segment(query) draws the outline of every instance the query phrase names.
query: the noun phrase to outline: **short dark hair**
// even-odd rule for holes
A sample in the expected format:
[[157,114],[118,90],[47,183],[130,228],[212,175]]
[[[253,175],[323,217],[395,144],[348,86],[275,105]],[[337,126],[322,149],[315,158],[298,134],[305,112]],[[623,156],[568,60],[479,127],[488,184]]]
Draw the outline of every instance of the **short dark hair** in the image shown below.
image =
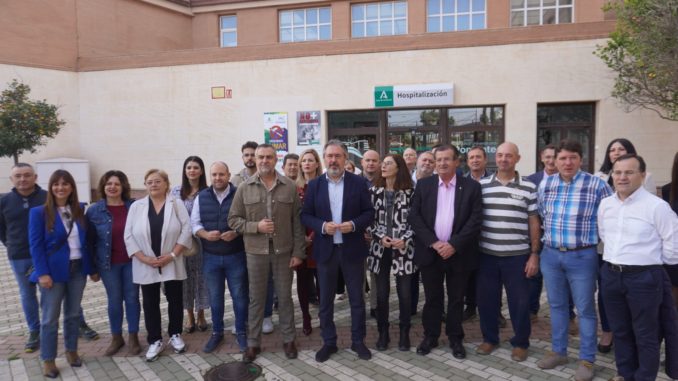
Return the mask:
[[116,177],[119,179],[122,188],[121,195],[122,200],[127,201],[131,199],[131,187],[128,178],[124,172],[117,170],[109,170],[101,176],[97,189],[101,199],[106,199],[105,190],[106,184],[111,177]]
[[247,141],[247,142],[243,144],[241,148],[241,152],[245,151],[244,150],[249,148],[257,150],[255,149],[258,147],[258,143],[257,143],[253,141]]
[[438,153],[443,151],[452,150],[454,155],[455,160],[456,159],[460,157],[460,153],[459,149],[455,146],[451,144],[441,144],[436,148],[434,156],[434,160],[436,158],[435,157]]
[[556,151],[556,146],[553,144],[549,144],[545,146],[539,151],[540,156],[544,152],[549,149],[554,149],[552,150]]
[[483,158],[487,158],[487,154],[484,147],[479,145],[473,145],[467,152],[467,157],[470,152],[474,150],[478,150],[482,151],[483,157]]
[[284,167],[289,159],[298,161],[300,156],[294,153],[289,153],[283,157],[283,167]]
[[264,149],[273,149],[275,153],[276,151],[275,146],[274,148],[271,144],[267,144],[265,143],[263,144],[259,144],[255,149],[255,150]]
[[640,172],[645,173],[646,171],[646,163],[642,157],[634,153],[628,153],[621,156],[616,159],[612,166],[614,169],[614,165],[619,162],[626,160],[632,159],[636,159],[639,163],[639,168]]
[[578,141],[566,139],[562,139],[556,148],[556,156],[563,150],[576,153],[581,157],[583,157],[583,147]]
[[335,139],[331,139],[324,145],[323,150],[323,155],[329,146],[336,146],[341,148],[344,152],[347,157],[348,157],[348,152],[347,148],[345,144],[339,140]]
[[28,168],[33,169],[33,166],[27,163],[23,162],[19,162],[15,164],[14,164],[11,169],[22,168]]

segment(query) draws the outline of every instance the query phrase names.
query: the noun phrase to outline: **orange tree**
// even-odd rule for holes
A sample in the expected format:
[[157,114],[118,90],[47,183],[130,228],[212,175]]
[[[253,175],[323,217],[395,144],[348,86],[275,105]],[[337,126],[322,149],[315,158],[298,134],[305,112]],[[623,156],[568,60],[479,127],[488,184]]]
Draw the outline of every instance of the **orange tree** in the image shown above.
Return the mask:
[[4,90],[0,96],[0,156],[12,157],[17,164],[19,155],[26,151],[34,153],[38,146],[45,145],[48,139],[57,135],[61,126],[66,123],[58,118],[58,106],[49,104],[44,100],[33,101],[28,98],[30,91],[30,86],[18,82],[15,78],[10,84],[8,88]]

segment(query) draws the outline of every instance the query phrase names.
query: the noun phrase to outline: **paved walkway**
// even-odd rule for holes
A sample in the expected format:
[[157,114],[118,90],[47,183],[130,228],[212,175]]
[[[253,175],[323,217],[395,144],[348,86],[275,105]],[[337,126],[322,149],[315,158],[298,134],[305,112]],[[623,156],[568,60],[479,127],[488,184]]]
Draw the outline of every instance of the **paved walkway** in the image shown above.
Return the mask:
[[[347,349],[350,345],[350,319],[347,301],[336,302],[336,312],[340,352],[325,363],[317,363],[314,359],[315,352],[321,345],[317,318],[313,322],[314,331],[308,338],[301,333],[301,317],[298,311],[296,318],[298,333],[297,343],[300,351],[298,360],[287,360],[282,350],[282,341],[277,332],[263,336],[262,353],[255,362],[263,367],[263,377],[267,380],[321,380],[325,381],[410,380],[427,381],[466,380],[571,380],[576,368],[578,337],[571,336],[569,354],[570,364],[548,371],[537,369],[536,362],[550,348],[547,309],[543,307],[538,320],[533,326],[529,359],[521,364],[510,360],[511,348],[507,341],[511,334],[510,322],[501,332],[503,342],[498,350],[488,356],[475,355],[474,349],[481,341],[478,319],[465,323],[467,360],[458,360],[453,357],[445,339],[441,337],[441,345],[428,356],[417,356],[414,346],[410,352],[397,351],[397,301],[392,291],[391,307],[392,337],[391,349],[383,352],[373,351],[373,360],[367,361],[359,360],[355,354]],[[106,297],[102,283],[89,282],[82,302],[88,324],[100,333],[101,339],[91,342],[80,340],[79,351],[85,361],[81,368],[68,367],[61,351],[57,363],[63,380],[201,380],[208,369],[221,363],[241,360],[233,336],[227,334],[226,340],[219,350],[211,354],[205,354],[200,350],[208,338],[209,332],[198,332],[183,336],[188,345],[188,352],[177,356],[167,349],[157,362],[146,363],[141,356],[126,356],[126,348],[121,349],[119,356],[107,357],[103,355],[110,339],[106,307]],[[0,291],[0,305],[4,306],[0,315],[0,380],[42,380],[41,365],[37,353],[27,354],[23,352],[26,328],[23,318],[17,289],[4,248],[0,244],[0,276],[2,287]],[[599,355],[596,365],[597,380],[606,380],[616,374],[612,354]],[[417,346],[422,336],[420,313],[413,319],[412,344]],[[371,318],[368,322],[367,346],[373,348],[376,341],[376,321]],[[233,319],[230,298],[226,297],[226,326],[231,326]],[[419,312],[423,304],[423,293],[422,289]],[[664,375],[660,373],[660,379],[668,380]],[[317,308],[311,314],[317,316]],[[277,314],[273,320],[277,325]]]

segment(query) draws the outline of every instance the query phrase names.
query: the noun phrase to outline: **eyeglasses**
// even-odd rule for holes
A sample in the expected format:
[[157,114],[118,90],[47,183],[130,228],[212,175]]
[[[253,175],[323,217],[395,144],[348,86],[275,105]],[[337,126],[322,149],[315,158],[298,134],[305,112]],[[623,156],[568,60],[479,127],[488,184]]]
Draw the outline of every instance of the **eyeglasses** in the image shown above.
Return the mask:
[[391,161],[384,161],[383,163],[382,161],[382,166],[397,166],[397,164],[395,162]]
[[159,185],[163,183],[163,181],[161,180],[151,180],[153,181],[148,181],[144,184],[148,186]]

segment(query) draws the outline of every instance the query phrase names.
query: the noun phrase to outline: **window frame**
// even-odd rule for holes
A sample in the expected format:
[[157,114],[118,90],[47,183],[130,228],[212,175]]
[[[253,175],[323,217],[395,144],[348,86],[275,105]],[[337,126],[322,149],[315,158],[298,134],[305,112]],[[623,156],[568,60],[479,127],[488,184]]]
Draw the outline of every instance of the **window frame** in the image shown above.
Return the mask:
[[[230,48],[237,47],[238,45],[237,19],[237,14],[227,14],[225,15],[220,15],[219,18],[220,42],[220,48]],[[235,33],[235,38],[234,45],[224,45],[224,34],[227,33],[231,33],[231,32]],[[233,17],[235,21],[235,28],[223,28],[223,19],[228,17],[228,18]]]
[[[409,15],[408,3],[407,0],[392,0],[390,1],[383,1],[356,3],[350,4],[350,28],[351,38],[367,38],[382,37],[407,35],[409,32],[409,27],[408,23]],[[381,5],[390,3],[392,7],[392,17],[388,18],[381,18]],[[377,5],[377,19],[367,19],[367,6],[372,4]],[[391,23],[392,34],[381,34],[381,24],[385,21],[390,21]],[[367,26],[368,22],[376,22],[377,28],[377,35],[367,35]],[[396,16],[395,11],[395,7],[396,3],[404,3],[405,13],[403,17]],[[358,21],[354,20],[354,9],[362,6],[364,18]],[[403,33],[396,33],[396,21],[400,21],[404,20],[405,29]],[[362,35],[358,36],[353,34],[353,28],[355,24],[362,24]]]
[[[473,0],[469,0],[469,8],[468,12],[458,12],[458,0],[426,0],[426,33],[445,33],[463,31],[482,30],[487,29],[487,0],[484,0],[483,11],[474,11],[473,6]],[[458,18],[461,16],[469,16],[469,29],[458,30]],[[454,30],[445,31],[443,27],[443,21],[445,17],[453,17],[454,21]],[[473,16],[483,14],[483,28],[473,28]],[[440,13],[434,14],[429,14],[429,3],[433,1],[439,2],[439,7]],[[450,13],[445,13],[443,3],[447,1],[450,1],[454,3],[454,12]],[[430,20],[434,17],[437,19],[439,30],[435,31],[430,30]]]
[[[298,8],[282,9],[278,11],[278,23],[279,43],[293,43],[319,41],[328,41],[332,40],[332,8],[329,4],[325,6],[321,6],[304,8]],[[303,24],[295,25],[294,20],[294,12],[304,11],[304,19]],[[304,40],[294,40],[294,28],[303,27],[304,33]],[[307,22],[308,18],[308,10],[315,10],[317,14],[316,24],[310,24]],[[329,22],[325,23],[320,21],[320,13],[321,9],[327,9],[329,12]],[[317,39],[309,39],[307,36],[309,27],[317,27]],[[290,26],[283,26],[282,18],[283,14],[289,12],[291,15],[291,22]],[[321,26],[329,26],[329,38],[322,40],[320,30]],[[291,39],[290,41],[283,41],[283,29],[290,31]]]
[[[595,148],[596,128],[598,105],[596,101],[585,102],[545,102],[537,103],[536,116],[535,114],[537,129],[536,146],[536,167],[538,170],[543,168],[541,163],[540,152],[544,145],[540,140],[540,135],[541,131],[553,131],[557,132],[561,139],[569,137],[569,133],[577,129],[588,129],[588,145],[583,149],[587,150],[588,160],[582,162],[582,170],[591,173],[595,173]],[[587,122],[557,123],[559,122],[549,123],[539,123],[539,107],[578,106],[591,106],[591,121]],[[552,142],[556,147],[559,142]]]
[[[561,5],[560,2],[564,0],[555,0],[556,4],[552,6],[544,6],[544,0],[540,0],[539,6],[528,6],[528,0],[523,0],[523,7],[514,8],[512,4],[509,3],[509,21],[510,27],[519,27],[551,25],[557,25],[561,24],[559,18],[560,18],[560,9],[571,9],[571,18],[570,22],[562,24],[571,24],[575,23],[575,12],[576,0],[571,0],[571,4]],[[539,10],[539,24],[527,24],[528,11],[534,11]],[[545,10],[555,10],[555,22],[551,24],[544,24],[544,14]],[[518,25],[513,25],[513,15],[518,12],[522,12],[522,24]]]

